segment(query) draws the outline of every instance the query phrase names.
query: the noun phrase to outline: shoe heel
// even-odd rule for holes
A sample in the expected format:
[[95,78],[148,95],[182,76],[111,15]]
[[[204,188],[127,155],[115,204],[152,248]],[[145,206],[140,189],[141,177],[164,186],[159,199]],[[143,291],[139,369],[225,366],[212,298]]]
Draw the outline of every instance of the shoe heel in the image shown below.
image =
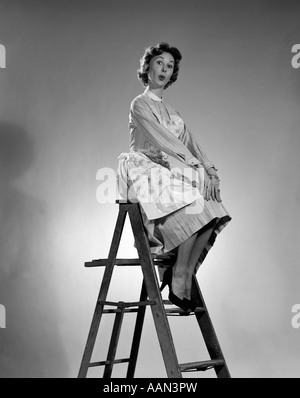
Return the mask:
[[168,284],[163,280],[163,281],[160,287],[160,291],[161,293],[166,286]]
[[164,288],[168,285],[170,286],[172,278],[172,268],[168,268],[164,271],[162,283],[160,287],[160,291],[162,292]]

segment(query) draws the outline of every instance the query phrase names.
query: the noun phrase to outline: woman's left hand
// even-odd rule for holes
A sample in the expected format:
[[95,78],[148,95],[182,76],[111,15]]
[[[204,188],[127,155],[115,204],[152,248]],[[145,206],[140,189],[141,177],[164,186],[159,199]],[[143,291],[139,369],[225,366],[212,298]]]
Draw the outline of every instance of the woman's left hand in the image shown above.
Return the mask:
[[217,202],[221,202],[220,189],[220,181],[218,176],[216,175],[209,175],[205,172],[204,192],[204,199],[207,200],[217,200]]

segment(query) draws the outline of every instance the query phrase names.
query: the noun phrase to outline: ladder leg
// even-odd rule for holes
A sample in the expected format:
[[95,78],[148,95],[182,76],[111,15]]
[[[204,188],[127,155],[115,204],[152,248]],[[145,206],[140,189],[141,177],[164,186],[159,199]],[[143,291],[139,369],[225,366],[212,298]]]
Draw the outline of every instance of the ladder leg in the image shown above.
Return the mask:
[[110,378],[112,373],[116,353],[120,334],[122,324],[124,316],[124,312],[125,308],[124,303],[120,302],[118,306],[118,310],[120,310],[120,311],[116,313],[115,320],[114,324],[111,338],[107,357],[107,363],[104,369],[103,378]]
[[96,305],[84,352],[82,360],[79,371],[78,378],[86,378],[93,351],[102,315],[103,311],[103,305],[101,302],[105,301],[108,291],[113,271],[117,254],[126,217],[127,211],[121,205],[120,207],[112,241],[108,257],[109,265],[105,267],[105,269]]
[[162,300],[161,294],[159,289],[157,277],[153,262],[151,255],[148,239],[145,232],[139,207],[139,206],[136,202],[129,210],[129,215],[131,224],[135,239],[137,249],[140,259],[149,299],[150,300],[156,302],[151,307],[153,317],[163,357],[168,377],[171,378],[182,378],[182,377],[169,325]]
[[231,376],[224,357],[216,334],[205,303],[197,280],[194,274],[192,282],[192,297],[199,302],[201,307],[205,308],[205,312],[195,313],[196,318],[200,328],[208,351],[211,359],[222,359],[224,362],[224,364],[219,366],[215,366],[214,369],[218,378],[230,378]]
[[[136,320],[133,338],[131,350],[130,355],[130,359],[129,363],[126,377],[129,378],[133,378],[134,376],[136,365],[138,354],[140,343],[144,321],[146,306],[140,306],[138,310]],[[140,301],[145,301],[147,298],[147,292],[145,282],[143,279],[142,289],[141,290]]]

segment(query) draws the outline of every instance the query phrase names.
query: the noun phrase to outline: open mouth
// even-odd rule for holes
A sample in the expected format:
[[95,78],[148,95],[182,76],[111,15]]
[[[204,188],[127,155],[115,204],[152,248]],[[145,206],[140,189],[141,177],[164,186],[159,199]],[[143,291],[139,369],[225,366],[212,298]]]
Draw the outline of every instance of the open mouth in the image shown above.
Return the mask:
[[165,80],[165,76],[163,75],[159,75],[159,80],[161,81]]

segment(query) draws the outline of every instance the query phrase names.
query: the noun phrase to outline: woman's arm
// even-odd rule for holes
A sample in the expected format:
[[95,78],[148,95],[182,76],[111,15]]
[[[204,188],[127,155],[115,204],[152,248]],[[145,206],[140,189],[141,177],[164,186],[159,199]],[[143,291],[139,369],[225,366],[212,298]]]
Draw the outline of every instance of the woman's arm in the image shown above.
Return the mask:
[[214,164],[209,160],[206,154],[199,144],[198,143],[192,133],[187,129],[186,124],[185,127],[184,132],[179,136],[180,140],[184,143],[195,158],[199,160],[201,164],[209,175],[217,175],[217,170],[218,170]]
[[145,135],[148,140],[156,147],[168,154],[176,157],[190,165],[189,161],[195,157],[190,151],[188,147],[171,132],[169,130],[159,123],[148,104],[140,98],[132,102],[131,107],[131,116],[133,123],[141,134]]
[[[204,196],[205,200],[216,200],[221,203],[220,188],[220,180],[217,174],[217,169],[214,164],[210,161],[204,151],[197,142],[195,138],[191,132],[185,127],[184,132],[179,137],[185,144],[196,159],[200,160],[201,164],[205,169],[205,178],[204,185],[205,191]],[[190,160],[191,163],[194,160]]]

